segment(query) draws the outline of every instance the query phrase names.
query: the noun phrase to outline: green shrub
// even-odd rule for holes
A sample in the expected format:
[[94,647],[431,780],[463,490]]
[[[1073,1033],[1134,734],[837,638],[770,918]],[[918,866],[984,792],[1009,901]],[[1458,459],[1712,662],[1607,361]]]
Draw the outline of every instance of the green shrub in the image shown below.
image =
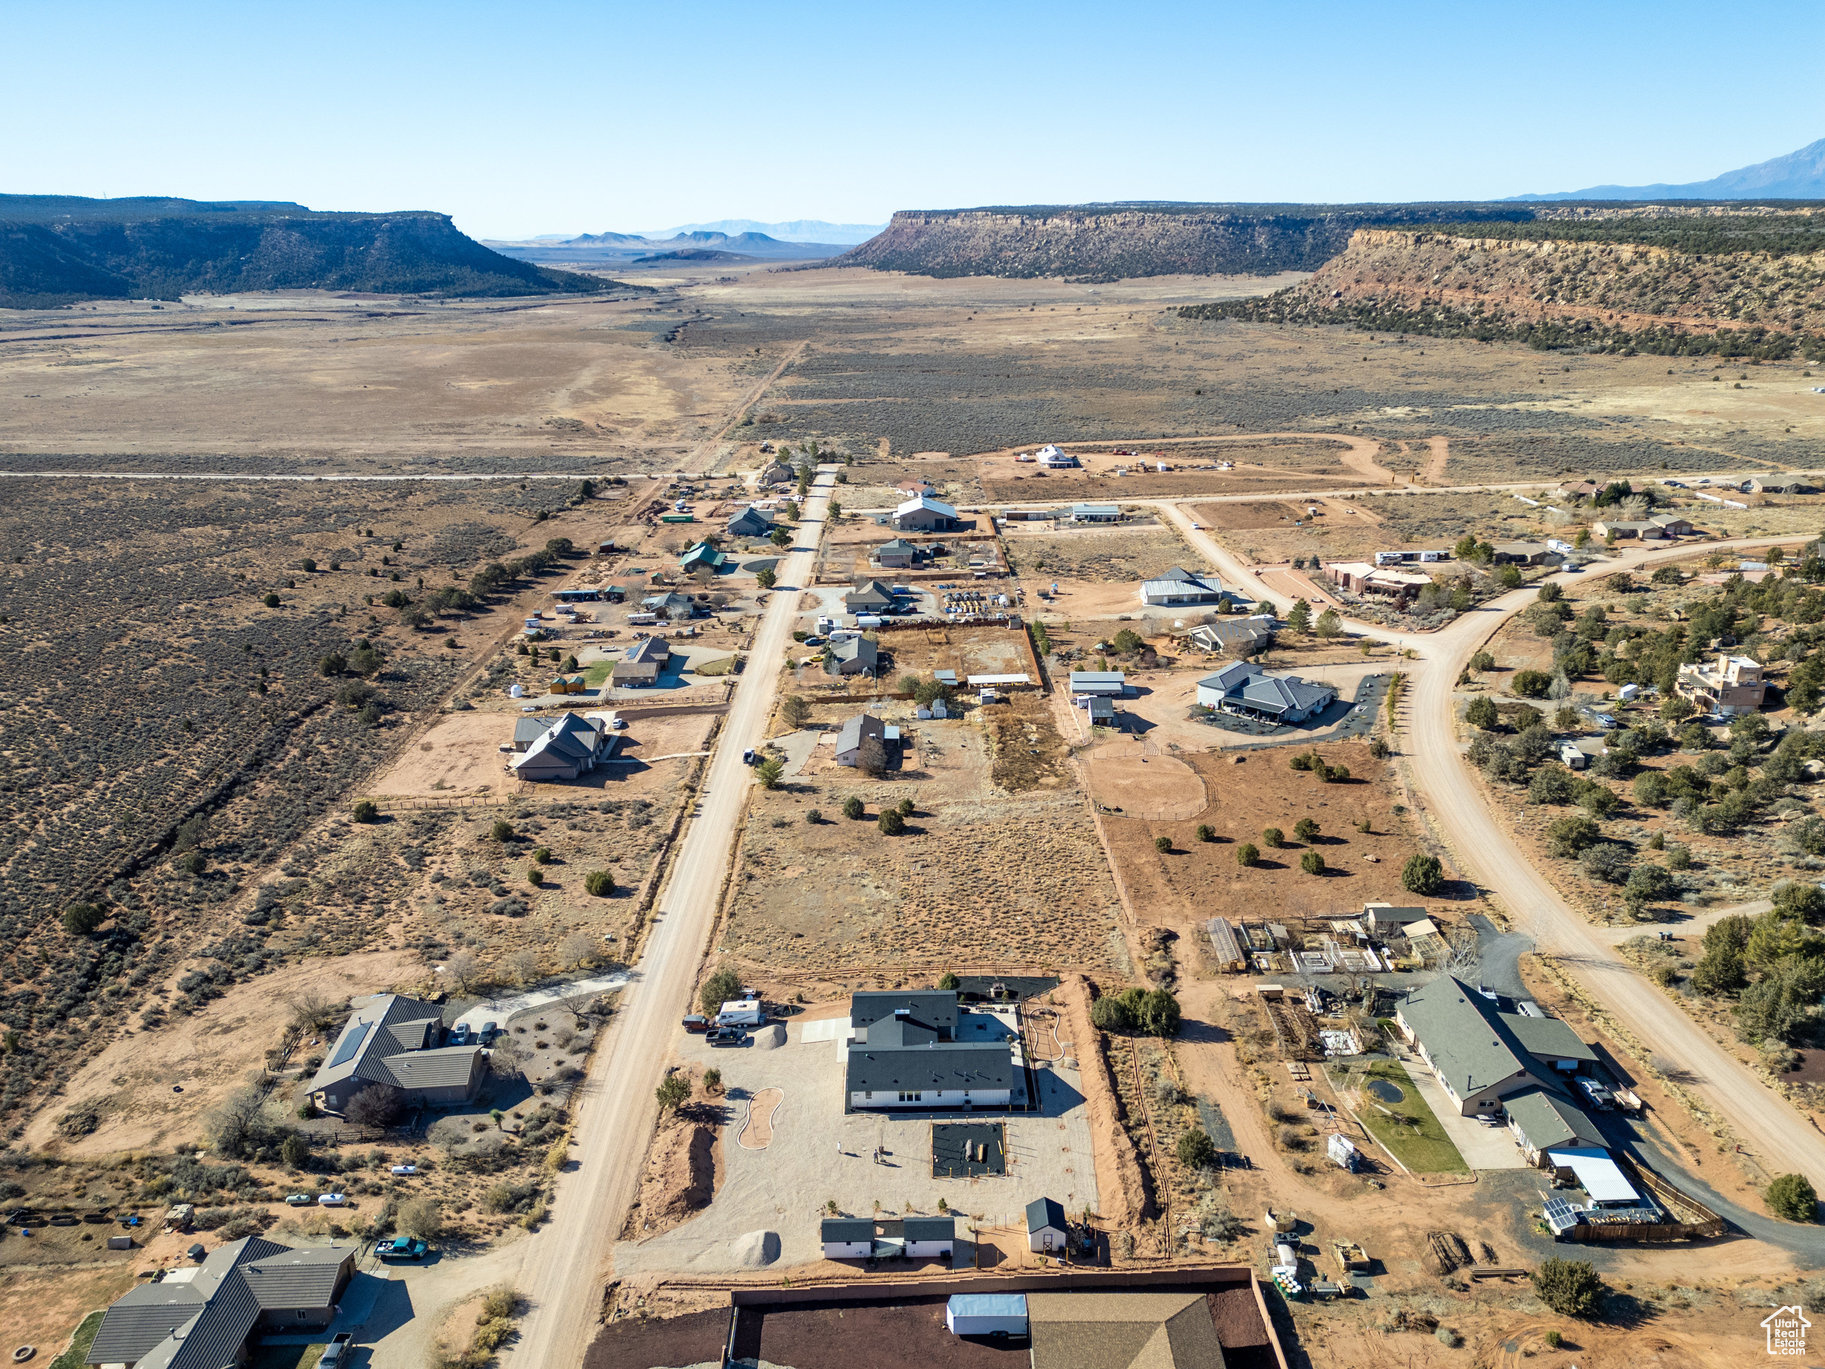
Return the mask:
[[355,803],[352,810],[352,818],[356,823],[370,824],[378,821],[380,814],[378,807],[372,800],[362,799]]
[[613,893],[615,886],[612,873],[605,870],[596,870],[585,874],[584,887],[592,897],[608,897]]
[[843,801],[842,808],[843,815],[847,818],[853,820],[860,820],[864,815],[864,806],[860,798],[851,795]]
[[740,978],[732,968],[724,967],[714,972],[704,983],[700,990],[699,999],[700,1010],[706,1015],[713,1016],[719,1012],[723,1003],[734,999],[741,991]]
[[1586,1318],[1594,1313],[1606,1288],[1589,1262],[1550,1257],[1542,1262],[1531,1277],[1536,1293],[1547,1306],[1561,1315]]
[[689,1081],[683,1074],[674,1072],[666,1076],[656,1088],[655,1097],[662,1110],[668,1111],[675,1110],[690,1098],[691,1088]]
[[1200,824],[1196,830],[1197,840],[1204,843],[1214,842],[1216,835],[1213,828],[1207,824]]
[[1817,1197],[1813,1185],[1805,1176],[1796,1173],[1782,1174],[1771,1181],[1764,1192],[1764,1198],[1770,1210],[1788,1221],[1811,1223],[1817,1220]]
[[1263,829],[1262,836],[1262,844],[1271,849],[1281,849],[1286,845],[1283,831],[1277,827],[1270,826]]
[[1319,875],[1325,871],[1326,866],[1322,856],[1316,849],[1308,849],[1302,854],[1300,862],[1302,871],[1309,875]]
[[1258,848],[1252,843],[1245,842],[1238,845],[1236,853],[1238,864],[1244,867],[1253,867],[1259,863],[1260,855]]
[[1437,857],[1424,853],[1417,853],[1407,859],[1402,872],[1402,886],[1406,891],[1422,896],[1436,895],[1444,885],[1443,865]]
[[1216,1148],[1211,1138],[1202,1129],[1192,1128],[1181,1133],[1176,1143],[1175,1150],[1178,1161],[1189,1169],[1200,1169],[1208,1167],[1216,1157]]
[[492,839],[498,842],[506,842],[513,839],[515,835],[515,829],[505,819],[497,819],[492,825],[490,832]]
[[1169,853],[1173,848],[1173,843],[1171,837],[1162,835],[1155,838],[1154,845],[1157,852],[1161,854]]
[[896,836],[903,834],[907,828],[904,819],[897,808],[885,808],[880,814],[878,820],[878,829],[883,835]]

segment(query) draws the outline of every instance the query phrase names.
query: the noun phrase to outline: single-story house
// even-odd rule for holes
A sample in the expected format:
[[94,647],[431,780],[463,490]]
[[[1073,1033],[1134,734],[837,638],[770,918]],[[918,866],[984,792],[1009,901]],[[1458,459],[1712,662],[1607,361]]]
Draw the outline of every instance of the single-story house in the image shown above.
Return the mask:
[[727,526],[727,534],[733,537],[756,538],[764,538],[770,535],[776,524],[758,509],[751,505],[730,520]]
[[900,602],[890,586],[876,579],[863,578],[858,580],[856,588],[844,595],[844,607],[853,614],[878,614],[894,612]]
[[1116,721],[1114,704],[1110,698],[1102,695],[1089,695],[1084,697],[1084,703],[1090,722],[1093,726],[1114,726]]
[[1042,1197],[1030,1202],[1025,1210],[1029,1250],[1035,1253],[1054,1253],[1065,1249],[1069,1236],[1068,1221],[1062,1205],[1053,1199]]
[[845,1087],[851,1109],[1007,1107],[1012,1101],[1016,1081],[1011,1042],[996,1035],[958,1039],[964,1013],[955,993],[919,992],[884,1014],[875,1016],[876,1000],[892,995],[870,995],[870,1001],[852,1004]]
[[1542,542],[1528,541],[1513,541],[1492,544],[1492,562],[1498,565],[1511,563],[1515,564],[1538,565],[1556,564],[1562,559],[1561,555]]
[[1363,920],[1370,930],[1383,934],[1397,932],[1410,925],[1427,919],[1428,915],[1424,907],[1396,907],[1383,902],[1370,902],[1363,905]]
[[137,1286],[109,1305],[83,1362],[132,1369],[224,1369],[247,1361],[249,1341],[257,1334],[320,1330],[335,1320],[337,1302],[354,1273],[355,1246],[292,1248],[256,1235],[220,1245],[197,1265],[170,1271],[161,1280]]
[[517,778],[531,782],[548,782],[573,779],[589,771],[613,753],[620,741],[604,720],[594,715],[583,717],[566,712],[553,718],[523,717],[516,722],[514,744],[519,753],[509,764]]
[[1195,574],[1176,564],[1155,577],[1143,582],[1140,592],[1141,603],[1151,606],[1250,603],[1222,587],[1215,576]]
[[396,1088],[406,1107],[455,1105],[473,1101],[486,1072],[486,1053],[479,1045],[443,1046],[444,1032],[439,1007],[397,994],[381,994],[356,1001],[353,1011],[306,1090],[322,1110],[340,1114],[355,1095],[374,1085]]
[[847,720],[838,731],[835,744],[835,761],[838,766],[857,767],[864,758],[864,747],[878,747],[883,764],[889,759],[887,744],[898,741],[898,729],[869,714],[864,713]]
[[1374,594],[1396,597],[1414,593],[1434,583],[1428,575],[1381,567],[1365,562],[1340,562],[1324,566],[1324,572],[1331,581],[1348,592],[1361,595]]
[[826,672],[840,676],[864,676],[872,678],[878,675],[881,664],[878,644],[874,639],[864,636],[854,636],[831,643],[826,658]]
[[1190,643],[1207,653],[1247,658],[1271,645],[1274,637],[1274,619],[1270,616],[1220,620],[1194,628],[1189,635]]
[[892,517],[893,525],[901,531],[950,531],[956,529],[959,523],[957,509],[926,494],[912,498],[897,506]]
[[1071,695],[1099,695],[1107,697],[1121,697],[1126,693],[1125,673],[1118,671],[1074,671],[1069,672],[1069,687]]
[[1806,494],[1815,492],[1815,487],[1799,477],[1781,475],[1754,479],[1745,483],[1744,488],[1746,492],[1769,494]]
[[876,1222],[867,1218],[826,1218],[821,1222],[820,1235],[824,1259],[870,1259],[874,1254]]
[[1588,480],[1564,482],[1552,491],[1556,497],[1565,498],[1593,497],[1602,492],[1603,487],[1599,484]]
[[1542,1164],[1547,1150],[1569,1146],[1607,1146],[1607,1141],[1585,1112],[1570,1100],[1548,1089],[1531,1086],[1504,1099],[1508,1125],[1524,1155],[1535,1166]]
[[770,485],[795,483],[797,479],[797,472],[792,466],[783,460],[776,459],[762,468],[758,476],[758,483]]
[[895,487],[902,494],[912,498],[935,495],[937,488],[923,479],[911,478],[897,483]]
[[1067,469],[1078,468],[1080,464],[1078,459],[1055,444],[1047,444],[1039,449],[1035,457],[1036,464],[1048,469]]
[[1697,531],[1696,525],[1690,520],[1682,516],[1674,514],[1651,515],[1648,521],[1659,527],[1666,537],[1678,537],[1694,535]]
[[1663,540],[1667,535],[1664,529],[1651,520],[1600,520],[1592,524],[1592,535],[1606,540],[1613,538],[1620,540],[1632,539],[1651,540]]
[[1337,697],[1333,687],[1308,682],[1297,676],[1271,674],[1252,662],[1236,661],[1225,666],[1197,683],[1197,702],[1205,707],[1279,723],[1298,724],[1322,712]]
[[1119,505],[1103,503],[1079,503],[1071,506],[1068,517],[1072,523],[1110,523],[1122,521],[1122,515]]
[[1465,1116],[1493,1115],[1504,1111],[1504,1100],[1533,1087],[1563,1092],[1569,1077],[1586,1071],[1597,1057],[1561,1019],[1503,1009],[1495,996],[1473,988],[1447,973],[1409,994],[1396,1009],[1396,1023]]
[[643,687],[655,684],[669,663],[672,652],[664,637],[650,636],[639,640],[626,649],[622,660],[615,662],[609,681],[616,687]]
[[926,556],[925,549],[904,539],[897,538],[877,548],[872,558],[883,568],[898,569],[911,568],[920,564]]
[[713,574],[722,570],[729,560],[722,552],[713,547],[707,541],[698,543],[687,551],[681,559],[680,565],[682,573],[689,574],[700,569],[706,569]]

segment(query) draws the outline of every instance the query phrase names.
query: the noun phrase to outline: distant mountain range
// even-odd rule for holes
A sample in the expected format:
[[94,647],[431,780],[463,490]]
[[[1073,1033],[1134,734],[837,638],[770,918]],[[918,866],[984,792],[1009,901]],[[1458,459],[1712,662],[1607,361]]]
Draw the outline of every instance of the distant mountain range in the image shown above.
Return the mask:
[[849,251],[850,243],[834,242],[782,241],[759,231],[728,232],[705,228],[679,232],[664,238],[614,232],[593,233],[555,241],[545,238],[519,242],[489,241],[488,246],[525,262],[582,266],[617,265],[682,261],[821,260]]
[[1638,200],[1825,199],[1825,138],[1791,153],[1699,182],[1637,186],[1602,185],[1576,191],[1514,196],[1519,201],[1602,200]]
[[679,225],[668,229],[643,233],[639,236],[657,240],[704,231],[728,234],[759,233],[784,242],[853,245],[867,240],[885,229],[886,224],[839,224],[816,220],[800,220],[776,222],[763,222],[744,219],[727,219],[718,221]]
[[207,202],[157,197],[109,199],[43,195],[0,195],[0,307],[46,308],[92,299],[175,299],[184,294],[296,289],[487,296],[599,292],[617,287],[613,281],[549,269],[497,253],[455,230],[448,215],[425,211],[385,213],[320,213],[290,202],[225,201]]

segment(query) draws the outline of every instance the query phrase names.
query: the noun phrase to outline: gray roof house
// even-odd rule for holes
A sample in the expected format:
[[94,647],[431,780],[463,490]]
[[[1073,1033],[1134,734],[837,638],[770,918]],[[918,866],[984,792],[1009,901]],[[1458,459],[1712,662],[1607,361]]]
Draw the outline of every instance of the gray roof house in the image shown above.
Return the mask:
[[937,990],[889,990],[885,991],[858,991],[852,994],[850,1021],[852,1030],[866,1040],[866,1030],[876,1022],[902,1013],[915,1017],[936,1029],[946,1038],[954,1036],[962,1010],[956,992]]
[[486,1052],[479,1046],[440,1046],[444,1031],[438,1007],[397,994],[383,994],[356,1001],[355,1009],[307,1089],[311,1097],[326,1111],[339,1114],[356,1094],[373,1084],[398,1088],[406,1106],[459,1104],[474,1099],[486,1071]]
[[637,641],[626,650],[621,661],[615,662],[609,681],[616,687],[643,687],[655,684],[669,663],[672,653],[668,642],[662,637],[650,636]]
[[1370,902],[1363,905],[1363,917],[1368,926],[1375,931],[1386,933],[1426,919],[1430,916],[1424,907],[1396,906],[1380,902]]
[[1150,606],[1216,604],[1244,601],[1222,587],[1214,575],[1195,574],[1176,565],[1143,582],[1140,593],[1142,603]]
[[1272,618],[1223,619],[1194,628],[1188,636],[1193,645],[1207,652],[1241,658],[1252,655],[1273,643],[1274,631]]
[[531,731],[527,724],[539,725],[540,730],[509,764],[516,778],[531,782],[550,782],[575,779],[591,770],[614,751],[620,742],[601,719],[565,713],[554,718],[522,718],[516,725],[516,746],[522,730]]
[[874,556],[876,563],[886,568],[909,568],[918,565],[925,555],[923,548],[902,538],[895,538],[876,549]]
[[754,538],[768,537],[776,525],[764,514],[756,508],[749,506],[731,519],[727,527],[727,533],[731,536]]
[[860,675],[872,678],[879,673],[881,663],[878,642],[862,635],[831,643],[825,666],[827,673],[841,676]]
[[897,604],[897,599],[890,586],[877,579],[863,578],[857,582],[856,588],[844,595],[845,608],[851,613],[868,614],[893,611]]
[[891,727],[872,715],[862,713],[846,721],[838,731],[835,744],[835,760],[838,766],[855,767],[862,763],[864,743],[870,742],[879,744],[883,765],[890,759],[887,748],[890,742],[897,742],[899,734],[897,727]]
[[901,996],[897,1005],[880,1001],[894,996],[870,994],[861,1005],[852,999],[851,1025],[854,1032],[848,1047],[845,1086],[850,1109],[878,1109],[992,1106],[1005,1107],[1011,1102],[1016,1080],[1010,1041],[997,1037],[957,1039],[956,1032],[963,1015],[954,993],[918,993]]
[[663,614],[668,620],[681,621],[694,617],[697,611],[697,605],[690,595],[672,591],[648,596],[641,600],[641,610]]
[[1126,691],[1125,673],[1118,671],[1080,671],[1074,670],[1069,673],[1069,690],[1074,695],[1100,695],[1110,697],[1122,697]]
[[958,527],[958,514],[954,507],[927,495],[920,495],[910,499],[897,506],[892,517],[894,526],[899,530],[948,531]]
[[1564,1080],[1595,1062],[1595,1055],[1564,1022],[1554,1018],[1530,1016],[1502,1009],[1498,1001],[1447,973],[1411,993],[1397,1006],[1396,1021],[1465,1116],[1503,1111],[1506,1099],[1533,1087],[1559,1091]]
[[1270,674],[1253,662],[1235,661],[1200,680],[1197,685],[1197,703],[1205,707],[1286,724],[1298,724],[1323,711],[1336,697],[1336,691],[1329,686],[1308,682],[1297,676]]
[[1608,1140],[1580,1107],[1555,1092],[1537,1086],[1524,1089],[1503,1099],[1510,1129],[1532,1163],[1538,1164],[1542,1154],[1550,1149],[1571,1146],[1594,1146],[1607,1148]]
[[333,1320],[335,1303],[353,1272],[355,1249],[349,1245],[297,1250],[257,1236],[219,1246],[198,1266],[177,1270],[160,1282],[136,1286],[107,1308],[84,1362],[90,1365],[122,1365],[130,1369],[228,1369],[243,1362],[248,1341],[257,1330],[307,1330],[325,1327]]

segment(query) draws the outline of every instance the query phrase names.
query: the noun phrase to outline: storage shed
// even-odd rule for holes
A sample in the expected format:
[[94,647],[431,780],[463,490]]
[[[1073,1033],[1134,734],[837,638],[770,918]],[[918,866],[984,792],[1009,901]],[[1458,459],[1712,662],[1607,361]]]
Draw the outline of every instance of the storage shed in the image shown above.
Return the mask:
[[873,1255],[875,1224],[871,1219],[855,1218],[827,1218],[822,1221],[820,1235],[824,1257],[828,1259],[866,1259]]
[[1062,1205],[1055,1200],[1041,1197],[1032,1201],[1026,1210],[1029,1250],[1036,1253],[1050,1253],[1064,1250],[1068,1241],[1068,1222]]

